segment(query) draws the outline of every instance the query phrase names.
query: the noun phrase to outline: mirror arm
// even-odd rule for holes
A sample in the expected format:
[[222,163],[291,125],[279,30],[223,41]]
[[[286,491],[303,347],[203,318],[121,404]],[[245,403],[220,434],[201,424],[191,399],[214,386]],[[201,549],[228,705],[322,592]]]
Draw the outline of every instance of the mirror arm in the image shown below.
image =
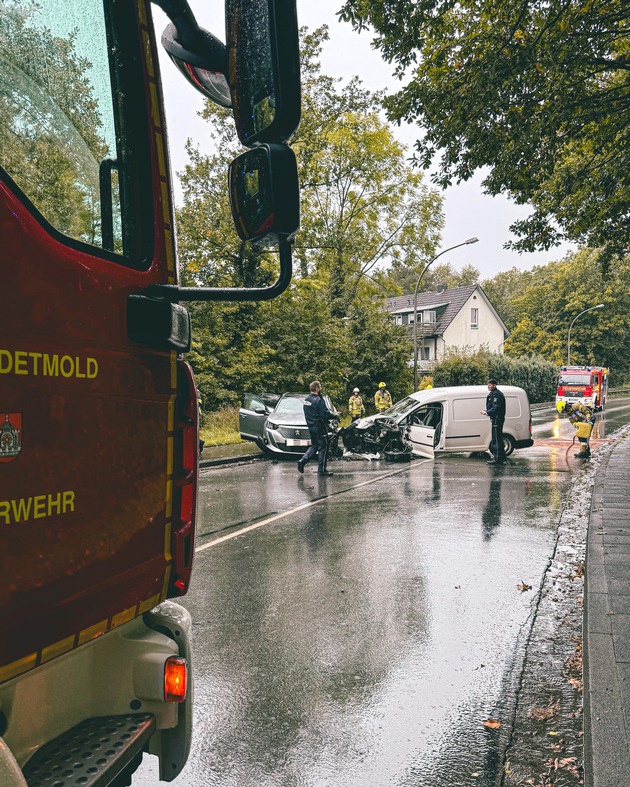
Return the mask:
[[273,299],[283,293],[290,284],[292,276],[292,263],[291,242],[279,242],[280,270],[278,278],[270,287],[244,288],[181,287],[174,285],[154,285],[146,289],[143,294],[149,297],[161,298],[171,302],[188,301],[215,301],[219,302],[236,301],[265,301]]
[[190,42],[195,43],[201,31],[187,0],[151,0],[162,9],[176,28],[178,41],[184,47]]

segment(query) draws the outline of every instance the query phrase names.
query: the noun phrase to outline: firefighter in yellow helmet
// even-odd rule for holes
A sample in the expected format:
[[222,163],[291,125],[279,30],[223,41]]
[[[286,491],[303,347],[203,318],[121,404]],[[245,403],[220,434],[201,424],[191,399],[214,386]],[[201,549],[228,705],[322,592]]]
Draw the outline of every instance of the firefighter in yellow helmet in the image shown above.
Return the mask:
[[584,432],[588,432],[588,436],[577,436],[581,446],[581,451],[574,456],[581,459],[587,459],[591,457],[590,444],[590,434],[595,421],[595,416],[593,410],[580,402],[571,403],[564,401],[559,401],[556,406],[559,413],[567,415],[571,424],[577,429],[579,424],[584,424],[590,426],[590,431],[587,427]]
[[388,391],[385,382],[380,382],[376,393],[374,397],[374,401],[377,413],[383,412],[389,408],[393,404],[391,395]]
[[365,415],[365,407],[363,403],[362,398],[359,394],[359,389],[355,387],[352,395],[349,399],[349,413],[353,422]]

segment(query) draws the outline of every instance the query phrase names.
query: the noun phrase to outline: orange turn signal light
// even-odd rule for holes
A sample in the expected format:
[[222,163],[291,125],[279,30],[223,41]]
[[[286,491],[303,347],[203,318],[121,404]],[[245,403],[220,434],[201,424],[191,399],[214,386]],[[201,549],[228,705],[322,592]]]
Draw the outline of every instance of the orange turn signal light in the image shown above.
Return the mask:
[[186,699],[187,687],[187,663],[185,659],[174,657],[169,657],[166,661],[164,667],[164,700],[167,702],[182,702]]

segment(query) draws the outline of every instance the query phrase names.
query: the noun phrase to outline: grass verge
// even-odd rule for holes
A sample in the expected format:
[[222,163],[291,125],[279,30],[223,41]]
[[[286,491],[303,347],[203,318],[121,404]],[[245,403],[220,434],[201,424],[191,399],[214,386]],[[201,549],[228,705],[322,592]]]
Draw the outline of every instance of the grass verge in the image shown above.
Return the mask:
[[238,415],[239,409],[236,407],[224,407],[219,410],[214,412],[201,414],[200,436],[207,446],[222,445],[226,445],[246,442],[241,440],[239,431],[238,420]]

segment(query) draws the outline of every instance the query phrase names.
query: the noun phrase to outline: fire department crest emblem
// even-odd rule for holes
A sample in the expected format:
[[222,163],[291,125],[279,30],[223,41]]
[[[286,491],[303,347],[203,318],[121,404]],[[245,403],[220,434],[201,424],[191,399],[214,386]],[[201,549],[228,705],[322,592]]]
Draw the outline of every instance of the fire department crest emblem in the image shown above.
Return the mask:
[[6,413],[2,414],[0,410],[0,427],[0,462],[10,462],[16,459],[20,453],[22,445],[22,413]]

